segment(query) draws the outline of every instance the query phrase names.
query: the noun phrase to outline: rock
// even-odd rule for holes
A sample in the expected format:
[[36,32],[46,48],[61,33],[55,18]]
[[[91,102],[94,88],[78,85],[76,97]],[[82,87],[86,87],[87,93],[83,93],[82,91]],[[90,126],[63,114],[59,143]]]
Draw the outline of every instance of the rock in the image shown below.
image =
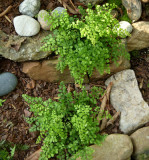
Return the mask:
[[120,121],[120,130],[125,133],[129,133],[133,131],[148,122],[149,122],[149,107],[147,103],[143,100],[141,93],[139,90],[137,81],[133,70],[128,69],[117,73],[109,78],[105,83],[107,85],[111,82],[113,82],[113,86],[110,95],[110,99],[111,103],[116,110],[121,112]]
[[15,17],[13,21],[14,23],[15,31],[16,31],[18,35],[23,36],[33,36],[39,33],[40,29],[40,24],[34,19],[30,17],[25,15],[23,15]]
[[118,67],[115,63],[112,63],[110,66],[110,74],[107,74],[106,72],[102,75],[96,70],[94,70],[92,76],[90,78],[91,83],[93,81],[97,81],[102,79],[105,78],[109,77],[109,76],[114,74],[118,72],[123,70],[131,68],[130,67],[130,61],[122,57],[120,57],[121,58],[117,61],[119,65]]
[[149,46],[149,22],[145,21],[139,21],[141,22],[137,22],[132,24],[133,28],[133,31],[130,37],[127,38],[127,50],[130,51],[136,50],[140,50],[144,48],[148,48]]
[[42,29],[46,30],[50,30],[50,26],[51,26],[48,21],[49,15],[49,13],[45,10],[41,10],[38,14],[38,20],[40,24]]
[[85,4],[87,7],[88,3],[89,3],[93,5],[94,7],[95,4],[99,4],[103,2],[105,0],[79,0],[80,2]]
[[132,141],[134,147],[133,156],[135,160],[149,160],[149,127],[146,127],[142,128],[133,133],[130,137]]
[[148,3],[149,1],[149,0],[140,0],[144,3]]
[[132,26],[129,22],[125,21],[120,21],[119,23],[120,25],[118,29],[119,32],[120,29],[125,30],[130,33],[131,33],[133,28],[132,27]]
[[7,72],[3,72],[5,73],[1,73],[0,76],[0,96],[3,96],[9,93],[15,89],[18,82],[18,81],[15,75],[11,73]]
[[38,13],[40,9],[40,0],[25,0],[20,4],[19,8],[19,12],[23,14],[23,15],[27,15],[33,17],[38,14]]
[[43,31],[41,32],[37,35],[33,37],[22,37],[14,35],[8,35],[1,31],[0,32],[0,55],[1,55],[6,58],[17,62],[21,62],[31,60],[39,60],[45,58],[51,54],[51,52],[50,51],[46,52],[40,51],[40,47],[42,46],[41,40],[46,36],[50,33],[49,32]]
[[[31,78],[35,80],[42,80],[48,82],[52,82],[52,83],[64,81],[66,83],[74,83],[74,79],[72,78],[68,69],[68,68],[65,69],[63,73],[62,73],[56,69],[56,65],[58,64],[58,60],[56,59],[51,59],[49,60],[45,60],[42,62],[27,62],[23,64],[23,70],[21,70],[25,73]],[[87,76],[85,76],[85,78],[84,82],[87,83],[89,82]]]
[[54,13],[58,13],[59,15],[64,13],[65,12],[66,12],[65,8],[61,7],[58,7],[54,9],[51,13],[53,16]]
[[122,3],[125,8],[126,8],[128,16],[131,20],[136,21],[140,19],[142,13],[142,9],[141,2],[140,0],[122,0]]
[[[65,70],[63,74],[56,70],[56,66],[58,62],[58,60],[57,59],[51,60],[46,60],[41,63],[39,62],[28,62],[24,63],[23,68],[23,72],[27,74],[30,77],[35,80],[41,80],[49,82],[57,82],[64,81],[67,83],[74,83],[74,79],[70,76],[70,72],[69,72],[68,68]],[[117,62],[121,65],[118,67],[114,64],[115,63],[111,64],[111,75],[113,72],[117,72],[123,70],[127,68],[130,68],[130,64],[129,60],[123,59],[121,56],[121,59]],[[108,76],[109,76],[106,72],[104,75],[100,75],[98,71],[96,70],[95,70],[90,78],[90,81],[96,81],[104,78]],[[86,75],[85,77],[85,83],[88,83],[89,81]]]
[[117,10],[115,9],[114,8],[111,12],[111,14],[114,18],[118,18],[119,14]]
[[133,146],[130,137],[126,135],[118,134],[112,134],[108,136],[107,137],[104,142],[103,142],[101,146],[96,145],[92,145],[91,148],[92,148],[96,151],[93,153],[93,157],[92,160],[128,160],[130,158],[133,151]]

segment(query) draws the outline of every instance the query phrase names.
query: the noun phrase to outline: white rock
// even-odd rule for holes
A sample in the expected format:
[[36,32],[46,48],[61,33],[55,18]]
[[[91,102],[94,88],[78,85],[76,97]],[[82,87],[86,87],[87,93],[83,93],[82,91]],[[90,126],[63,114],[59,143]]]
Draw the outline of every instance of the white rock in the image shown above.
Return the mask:
[[148,122],[149,122],[149,108],[148,104],[144,101],[138,87],[138,84],[136,79],[135,74],[133,70],[128,69],[117,73],[109,78],[105,83],[107,85],[111,82],[113,82],[113,86],[110,95],[110,99],[111,103],[116,110],[121,112],[120,123],[120,130],[124,132],[124,133],[128,133],[134,130]]
[[40,12],[38,14],[38,20],[40,24],[42,29],[46,30],[50,30],[50,26],[51,26],[48,21],[49,15],[49,13],[45,10],[40,10]]
[[19,8],[19,12],[25,15],[27,15],[33,17],[37,14],[38,14],[38,13],[40,9],[40,0],[25,0],[20,4]]
[[58,7],[54,9],[51,13],[51,14],[56,13],[60,14],[58,15],[63,14],[63,12],[66,12],[65,8],[61,7]]
[[31,17],[24,15],[19,16],[15,17],[13,21],[14,23],[15,31],[16,31],[18,35],[23,36],[33,36],[37,34],[38,34],[38,33],[40,30],[40,24],[37,22],[39,21],[37,21]]
[[127,32],[131,33],[133,28],[132,27],[132,26],[129,22],[125,21],[121,21],[119,22],[120,26],[118,29],[126,30]]

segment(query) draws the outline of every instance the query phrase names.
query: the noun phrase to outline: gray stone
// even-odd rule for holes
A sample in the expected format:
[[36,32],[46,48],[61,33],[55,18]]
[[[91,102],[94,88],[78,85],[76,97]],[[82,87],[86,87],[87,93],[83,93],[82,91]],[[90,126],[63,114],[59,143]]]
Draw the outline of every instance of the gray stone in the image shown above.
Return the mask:
[[39,21],[37,21],[31,17],[24,15],[19,16],[15,17],[13,21],[14,23],[15,31],[16,31],[18,35],[23,36],[33,36],[39,33],[40,29],[40,24],[37,22]]
[[142,12],[142,8],[141,1],[139,0],[122,0],[122,3],[125,8],[126,8],[128,16],[131,20],[136,21],[140,19]]
[[[92,160],[126,160],[130,159],[131,155],[133,151],[133,146],[130,137],[126,135],[120,134],[112,134],[108,136],[107,137],[104,142],[103,142],[101,146],[95,145],[89,146],[95,150],[95,152],[93,153],[93,157]],[[79,159],[76,160],[80,160],[80,157]]]
[[58,7],[54,9],[51,13],[53,16],[54,13],[58,13],[59,15],[64,13],[65,12],[66,12],[65,8],[61,7]]
[[127,49],[128,51],[139,50],[146,48],[148,48],[149,46],[149,22],[145,21],[140,21],[132,24],[133,28],[133,32],[132,32],[130,37],[127,38]]
[[149,160],[149,127],[146,127],[142,128],[133,133],[130,137],[132,141],[134,147],[133,156],[135,160]]
[[1,31],[0,32],[0,55],[1,55],[6,58],[17,62],[20,62],[32,60],[39,60],[45,58],[51,54],[51,52],[49,51],[41,51],[40,48],[43,44],[42,44],[41,40],[51,32],[43,31],[39,32],[39,34],[33,37],[22,37],[14,35],[8,35]]
[[45,10],[41,10],[38,14],[38,20],[40,24],[42,29],[46,30],[50,30],[50,26],[51,26],[48,21],[49,15],[49,13]]
[[1,73],[0,76],[0,96],[3,96],[9,93],[15,89],[17,84],[18,83],[17,78],[14,74],[7,72],[3,72],[5,73]]
[[111,103],[116,110],[121,112],[120,121],[120,130],[124,132],[125,133],[129,133],[148,122],[149,122],[149,107],[147,103],[143,100],[141,93],[138,87],[138,84],[136,79],[135,74],[133,70],[128,69],[117,73],[109,78],[105,83],[107,85],[111,82],[113,82],[113,86],[110,95],[110,99]]
[[125,21],[120,21],[119,23],[120,25],[118,29],[118,31],[121,29],[125,31],[125,30],[130,33],[131,33],[133,28],[132,27],[132,26],[129,22]]
[[38,13],[40,9],[40,0],[25,0],[20,4],[19,8],[19,12],[23,14],[23,15],[27,15],[33,17],[38,14]]

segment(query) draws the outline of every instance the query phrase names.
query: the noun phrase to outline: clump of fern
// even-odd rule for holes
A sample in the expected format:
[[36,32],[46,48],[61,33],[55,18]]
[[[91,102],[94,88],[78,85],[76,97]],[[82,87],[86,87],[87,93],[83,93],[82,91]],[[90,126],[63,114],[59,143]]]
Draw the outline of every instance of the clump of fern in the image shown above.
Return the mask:
[[51,30],[54,32],[48,36],[43,40],[44,44],[41,49],[45,51],[50,50],[54,52],[59,55],[59,62],[57,67],[62,73],[67,65],[70,70],[71,74],[74,78],[76,83],[82,84],[84,80],[84,76],[87,74],[91,76],[95,67],[102,75],[105,71],[110,74],[110,70],[109,66],[110,62],[116,62],[120,56],[129,57],[129,55],[126,51],[124,45],[121,44],[121,40],[117,38],[118,36],[125,37],[127,33],[121,30],[121,34],[116,31],[119,26],[119,21],[113,18],[111,14],[112,9],[116,7],[114,4],[106,4],[102,6],[96,6],[95,10],[88,8],[86,11],[80,8],[80,12],[82,13],[82,17],[80,19],[76,17],[71,17],[65,12],[60,15],[55,15],[51,16],[47,19],[51,25]]

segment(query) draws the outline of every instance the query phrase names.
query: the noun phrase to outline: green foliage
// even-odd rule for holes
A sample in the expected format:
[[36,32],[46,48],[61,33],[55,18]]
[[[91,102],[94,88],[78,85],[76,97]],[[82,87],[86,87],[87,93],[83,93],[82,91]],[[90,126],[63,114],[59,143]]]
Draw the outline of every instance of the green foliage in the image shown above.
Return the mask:
[[122,0],[107,0],[107,3],[111,4],[115,4],[116,6],[121,7],[122,3]]
[[30,105],[30,111],[34,113],[34,117],[28,118],[27,122],[33,125],[29,131],[40,131],[40,134],[37,140],[37,143],[43,142],[42,150],[40,160],[47,160],[52,157],[56,156],[60,160],[70,159],[75,159],[80,156],[84,160],[92,159],[91,158],[93,150],[87,146],[94,144],[99,144],[105,139],[105,135],[99,135],[99,125],[97,119],[97,115],[100,108],[97,105],[97,99],[102,92],[103,95],[103,91],[99,88],[94,87],[90,94],[84,89],[78,93],[75,91],[72,93],[68,93],[64,84],[65,83],[60,84],[59,92],[58,96],[59,98],[58,102],[49,99],[43,102],[42,98],[34,98],[27,95],[22,96],[26,102]]
[[131,19],[128,17],[126,9],[125,10],[124,6],[122,6],[123,14],[120,18],[121,21],[129,21],[127,22],[132,23]]
[[3,102],[5,102],[5,100],[0,99],[0,107],[1,107]]
[[[44,51],[50,50],[55,52],[55,53],[60,55],[59,58],[59,62],[57,67],[62,73],[67,65],[70,70],[71,74],[74,78],[76,83],[82,84],[85,76],[87,73],[90,77],[95,67],[102,75],[106,70],[108,74],[110,71],[109,66],[110,62],[116,62],[120,56],[129,57],[129,55],[126,51],[124,45],[122,45],[120,39],[116,38],[120,35],[117,31],[119,24],[118,20],[113,18],[111,14],[112,9],[116,7],[115,5],[111,4],[106,4],[102,6],[96,6],[95,11],[89,8],[85,11],[80,6],[80,11],[83,16],[79,19],[75,17],[71,17],[65,12],[58,16],[56,13],[48,18],[46,18],[51,26],[51,30],[54,32],[43,39],[44,45],[40,48]],[[121,29],[121,37],[126,37],[126,32],[124,33]]]
[[10,142],[8,142],[4,140],[2,141],[0,141],[0,160],[13,160],[14,155],[16,150],[24,150],[28,149],[28,147],[27,149],[28,145],[14,144]]

